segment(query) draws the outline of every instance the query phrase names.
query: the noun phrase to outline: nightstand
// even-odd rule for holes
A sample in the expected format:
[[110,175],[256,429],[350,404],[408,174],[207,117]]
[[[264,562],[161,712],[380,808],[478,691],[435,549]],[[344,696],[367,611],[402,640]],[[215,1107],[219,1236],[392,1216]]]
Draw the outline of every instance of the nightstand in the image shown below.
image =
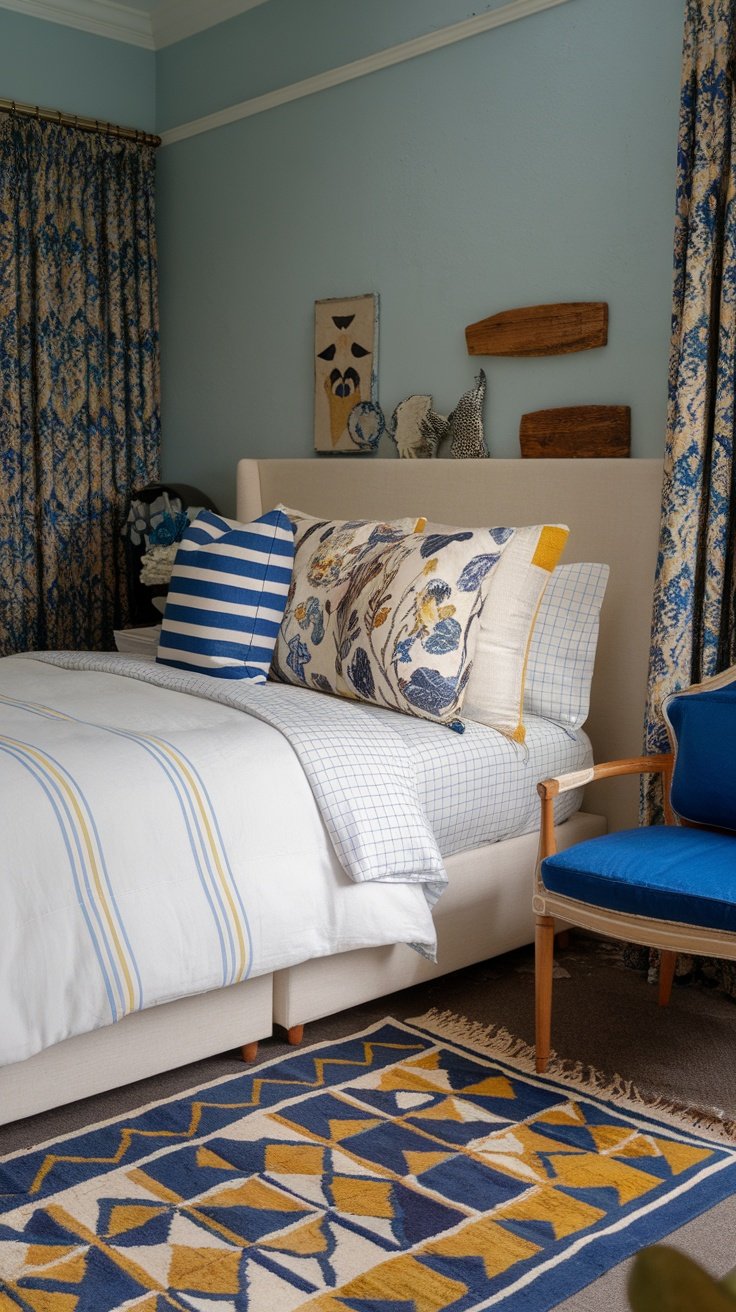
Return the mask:
[[135,655],[142,659],[155,659],[161,630],[161,624],[113,631],[118,652]]

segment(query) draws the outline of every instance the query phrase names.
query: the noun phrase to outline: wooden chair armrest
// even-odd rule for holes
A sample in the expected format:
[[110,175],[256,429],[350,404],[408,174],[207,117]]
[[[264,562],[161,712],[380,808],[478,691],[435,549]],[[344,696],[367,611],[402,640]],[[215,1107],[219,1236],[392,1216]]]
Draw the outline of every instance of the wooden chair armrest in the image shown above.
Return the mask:
[[669,773],[673,765],[673,757],[671,753],[667,753],[607,762],[584,769],[541,781],[536,787],[541,798],[553,798],[562,793],[575,789],[604,778],[641,773]]
[[674,758],[670,752],[602,763],[596,766],[541,781],[536,787],[541,799],[540,861],[556,852],[553,805],[555,797],[565,792],[605,778],[646,773],[664,773],[664,813],[666,823],[673,824],[674,818],[670,803],[670,787]]

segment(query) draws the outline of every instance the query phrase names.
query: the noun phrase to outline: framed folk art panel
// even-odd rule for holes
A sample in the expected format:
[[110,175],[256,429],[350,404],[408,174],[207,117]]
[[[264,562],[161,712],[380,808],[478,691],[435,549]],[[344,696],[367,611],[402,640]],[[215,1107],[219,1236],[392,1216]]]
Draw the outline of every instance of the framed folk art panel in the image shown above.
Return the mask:
[[369,452],[376,449],[383,425],[377,398],[378,297],[375,293],[346,298],[333,298],[315,301],[315,450],[322,452]]

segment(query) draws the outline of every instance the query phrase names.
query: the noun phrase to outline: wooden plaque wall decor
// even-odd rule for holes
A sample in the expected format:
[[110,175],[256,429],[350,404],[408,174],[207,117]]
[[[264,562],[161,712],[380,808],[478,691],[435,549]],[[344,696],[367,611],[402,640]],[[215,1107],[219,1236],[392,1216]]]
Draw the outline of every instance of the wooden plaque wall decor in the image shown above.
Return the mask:
[[610,406],[587,405],[543,410],[522,415],[520,429],[521,457],[569,458],[582,457],[628,457],[630,453],[630,428],[631,414],[629,406]]
[[358,407],[357,413],[362,416],[376,408],[377,371],[378,297],[374,293],[347,298],[332,298],[315,302],[315,406],[314,415],[315,449],[321,452],[351,452],[370,451],[374,443],[361,441],[361,433],[365,431],[365,423],[349,425],[350,415]]
[[530,357],[570,353],[601,347],[607,344],[608,304],[600,302],[571,302],[532,306],[501,312],[468,326],[464,331],[469,355],[525,356]]

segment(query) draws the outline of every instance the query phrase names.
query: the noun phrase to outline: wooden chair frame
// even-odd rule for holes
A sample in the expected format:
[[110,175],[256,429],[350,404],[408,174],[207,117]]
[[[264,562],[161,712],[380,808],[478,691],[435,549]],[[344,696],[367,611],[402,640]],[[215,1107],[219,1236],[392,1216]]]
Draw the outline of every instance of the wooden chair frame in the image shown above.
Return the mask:
[[540,851],[536,874],[533,908],[536,916],[535,951],[535,998],[536,1068],[539,1073],[546,1072],[550,1051],[555,919],[602,935],[660,949],[662,955],[659,984],[659,1004],[668,1005],[677,956],[679,952],[736,960],[736,934],[669,921],[653,919],[594,906],[545,889],[541,877],[541,861],[556,853],[553,804],[557,795],[595,781],[624,775],[658,773],[663,775],[665,820],[669,825],[677,822],[671,807],[670,794],[674,755],[670,753],[612,761],[542,781],[537,789],[541,799]]

